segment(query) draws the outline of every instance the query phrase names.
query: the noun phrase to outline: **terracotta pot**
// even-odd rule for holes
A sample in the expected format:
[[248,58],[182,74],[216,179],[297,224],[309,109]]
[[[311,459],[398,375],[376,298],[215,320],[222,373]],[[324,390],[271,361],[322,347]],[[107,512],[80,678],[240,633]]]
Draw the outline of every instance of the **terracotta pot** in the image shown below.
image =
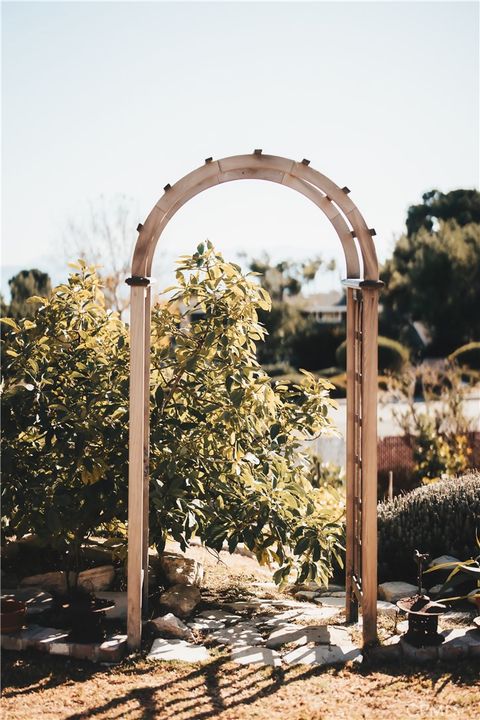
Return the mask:
[[16,600],[12,598],[5,598],[1,600],[1,612],[0,616],[1,632],[3,634],[16,632],[20,630],[24,624],[26,613],[26,607],[24,602]]

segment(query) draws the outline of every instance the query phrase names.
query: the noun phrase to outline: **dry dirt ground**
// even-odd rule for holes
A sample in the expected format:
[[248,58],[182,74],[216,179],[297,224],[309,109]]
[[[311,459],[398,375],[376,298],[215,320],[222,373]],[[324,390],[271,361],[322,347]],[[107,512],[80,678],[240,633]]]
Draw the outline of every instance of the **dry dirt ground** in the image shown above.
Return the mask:
[[[205,663],[191,664],[144,661],[144,653],[111,668],[35,653],[4,653],[2,667],[2,720],[148,720],[208,720],[215,717],[221,720],[377,720],[389,717],[399,720],[424,719],[474,720],[480,717],[480,667],[472,662],[417,668],[404,664],[384,665],[363,663],[361,667],[317,669],[304,666],[278,669],[236,665],[230,662],[227,652],[212,650],[212,660]],[[267,584],[269,574],[248,558],[221,554],[224,564],[219,565],[201,549],[194,549],[191,554],[204,561],[208,571],[204,600],[208,603],[258,596],[277,596],[277,592]]]

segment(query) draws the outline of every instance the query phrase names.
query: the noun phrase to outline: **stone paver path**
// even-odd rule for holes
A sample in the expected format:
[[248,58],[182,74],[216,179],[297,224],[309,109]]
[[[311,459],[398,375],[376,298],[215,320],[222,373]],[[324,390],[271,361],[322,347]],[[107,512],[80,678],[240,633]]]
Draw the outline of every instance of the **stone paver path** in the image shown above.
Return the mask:
[[183,640],[170,640],[158,638],[154,640],[150,653],[146,659],[151,661],[156,660],[174,660],[188,662],[196,662],[208,660],[211,656],[206,647],[200,645],[194,645]]

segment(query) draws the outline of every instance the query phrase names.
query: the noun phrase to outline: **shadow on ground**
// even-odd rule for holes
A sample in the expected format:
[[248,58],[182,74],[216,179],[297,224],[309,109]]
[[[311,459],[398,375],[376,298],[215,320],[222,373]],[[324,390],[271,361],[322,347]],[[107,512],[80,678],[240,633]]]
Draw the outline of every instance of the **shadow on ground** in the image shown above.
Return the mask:
[[466,661],[453,665],[437,664],[432,667],[413,668],[404,662],[390,665],[369,662],[354,668],[306,668],[302,666],[288,668],[261,668],[257,666],[234,666],[224,654],[205,664],[188,665],[181,663],[149,663],[140,658],[126,660],[122,665],[109,668],[32,653],[27,656],[5,651],[3,658],[2,681],[5,697],[21,704],[22,696],[38,693],[54,688],[71,688],[76,684],[101,682],[116,686],[115,696],[105,700],[105,692],[99,692],[95,699],[95,706],[69,714],[65,707],[61,717],[67,720],[84,720],[96,718],[115,720],[131,717],[146,719],[184,717],[190,720],[209,720],[228,710],[230,717],[236,717],[235,708],[248,707],[263,699],[273,698],[280,690],[288,689],[288,696],[294,704],[296,696],[302,698],[307,687],[305,681],[315,680],[315,691],[335,691],[335,677],[351,679],[352,685],[368,688],[368,681],[375,679],[373,691],[380,696],[385,692],[395,692],[395,687],[428,683],[430,694],[437,697],[447,685],[465,689],[478,687],[478,668]]

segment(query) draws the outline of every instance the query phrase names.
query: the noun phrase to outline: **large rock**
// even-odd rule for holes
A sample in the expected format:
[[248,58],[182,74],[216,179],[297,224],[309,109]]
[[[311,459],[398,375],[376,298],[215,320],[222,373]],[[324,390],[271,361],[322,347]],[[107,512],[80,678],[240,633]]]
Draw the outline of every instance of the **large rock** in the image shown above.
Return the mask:
[[[430,561],[429,567],[435,567],[439,565],[448,564],[451,566],[450,569],[453,569],[453,565],[457,564],[459,561],[458,559],[452,556],[448,555],[442,555]],[[449,568],[445,568],[446,571]]]
[[167,608],[176,615],[182,618],[188,617],[199,603],[201,599],[201,594],[198,588],[190,585],[176,584],[168,590],[160,595],[159,601],[161,605]]
[[[379,599],[384,600],[391,603],[395,603],[399,600],[406,597],[410,597],[417,594],[418,590],[417,586],[401,581],[384,582],[378,586],[378,595]],[[421,590],[425,593],[424,589]]]
[[185,625],[181,620],[171,613],[167,613],[150,621],[151,626],[153,627],[160,637],[171,638],[176,638],[189,641],[193,640],[193,634],[190,628]]
[[[20,587],[36,587],[51,592],[59,594],[65,593],[67,589],[66,573],[61,571],[54,571],[52,572],[24,577],[20,582]],[[73,584],[74,580],[74,573],[70,573],[70,583]]]
[[[106,565],[94,568],[80,572],[78,578],[78,586],[92,592],[103,591],[108,590],[112,585],[115,575],[115,571],[112,565]],[[20,587],[35,587],[55,593],[62,594],[67,591],[67,584],[66,573],[62,571],[52,571],[54,572],[45,573],[26,577],[21,580]],[[73,587],[75,582],[75,574],[70,572],[69,577],[70,583],[70,587]]]
[[158,558],[158,567],[166,582],[167,586],[173,586],[178,584],[198,587],[202,586],[204,575],[204,570],[203,565],[195,560],[176,553],[165,553]]
[[79,573],[78,582],[79,586],[91,592],[99,592],[109,590],[115,577],[115,571],[113,565],[103,565],[103,566],[92,568]]

